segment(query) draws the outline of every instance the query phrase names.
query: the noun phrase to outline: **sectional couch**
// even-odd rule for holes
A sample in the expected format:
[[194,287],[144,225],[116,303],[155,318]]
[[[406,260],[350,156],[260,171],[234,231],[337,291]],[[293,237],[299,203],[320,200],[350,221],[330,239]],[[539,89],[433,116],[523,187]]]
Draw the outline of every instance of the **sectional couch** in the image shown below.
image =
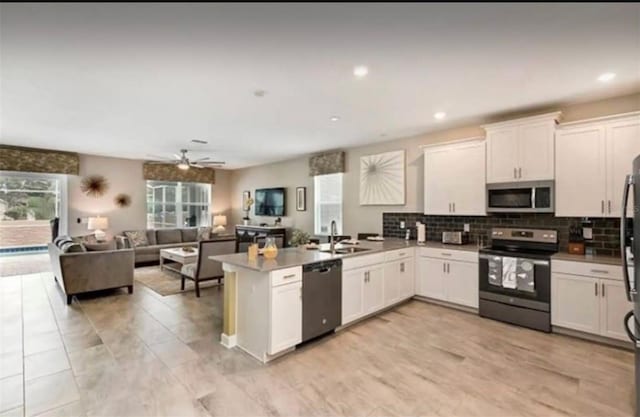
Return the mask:
[[228,239],[230,235],[219,235],[211,234],[211,228],[207,227],[202,227],[198,228],[166,229],[154,229],[134,231],[126,231],[116,237],[116,246],[121,249],[126,249],[130,248],[134,250],[136,264],[155,262],[160,261],[160,249],[190,246],[193,247],[198,247],[198,242],[202,240]]

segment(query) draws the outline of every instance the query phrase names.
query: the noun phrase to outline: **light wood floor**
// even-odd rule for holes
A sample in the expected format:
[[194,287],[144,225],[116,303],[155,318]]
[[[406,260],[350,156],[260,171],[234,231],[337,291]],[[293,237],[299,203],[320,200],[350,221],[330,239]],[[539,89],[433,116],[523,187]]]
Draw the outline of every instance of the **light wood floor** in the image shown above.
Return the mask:
[[225,349],[217,342],[221,327],[221,290],[207,289],[199,300],[191,293],[162,297],[138,284],[132,296],[123,292],[102,297],[84,298],[68,307],[49,272],[0,279],[0,416],[185,416],[332,415],[365,416],[402,415],[472,416],[631,415],[633,399],[633,353],[562,336],[545,334],[483,319],[476,316],[416,301],[411,302],[303,348],[266,366],[238,351]]

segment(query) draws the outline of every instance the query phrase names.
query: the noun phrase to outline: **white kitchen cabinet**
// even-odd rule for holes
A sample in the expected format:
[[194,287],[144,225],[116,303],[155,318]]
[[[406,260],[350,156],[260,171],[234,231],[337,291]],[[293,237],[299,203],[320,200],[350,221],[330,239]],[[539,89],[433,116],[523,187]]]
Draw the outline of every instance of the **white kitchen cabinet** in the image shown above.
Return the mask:
[[343,271],[342,278],[342,326],[357,319],[364,315],[363,291],[365,275],[364,276],[365,269],[354,269],[356,270]]
[[554,139],[556,123],[560,115],[559,111],[547,114],[507,121],[483,126],[487,133],[486,137],[487,141],[487,183],[495,183],[550,180],[554,179],[555,158]]
[[446,300],[445,280],[446,266],[446,262],[441,259],[423,257],[419,257],[417,261],[416,288],[416,294],[422,296],[440,300]]
[[600,300],[598,293],[598,288],[600,283],[599,279],[558,273],[553,273],[552,284],[552,324],[558,326],[595,334],[599,333],[600,323],[600,314],[599,310]]
[[442,255],[439,257],[420,256],[417,261],[416,288],[416,294],[422,296],[474,308],[478,308],[478,261],[469,262],[469,253],[450,251],[435,252],[431,251],[422,252],[434,256]]
[[363,298],[364,310],[364,314],[370,314],[379,310],[385,307],[384,285],[384,265],[380,264],[366,269],[364,275]]
[[447,301],[453,303],[475,308],[478,308],[479,297],[478,278],[478,264],[454,261],[449,261],[447,267],[446,285],[447,293]]
[[628,337],[624,329],[623,316],[633,308],[631,304],[626,298],[626,291],[624,286],[624,282],[602,279],[601,282],[601,324],[600,333],[604,336],[628,341]]
[[552,325],[606,337],[627,341],[628,338],[624,329],[623,316],[634,307],[626,298],[626,292],[620,268],[609,265],[603,265],[561,261],[552,261]]
[[271,311],[270,324],[271,328],[268,354],[274,354],[299,344],[302,340],[302,281],[292,283],[278,286],[271,288]]
[[385,263],[384,272],[384,290],[385,306],[391,305],[408,298],[414,295],[414,266],[413,257]]
[[[631,171],[633,158],[640,153],[640,113],[628,115],[613,116],[590,121],[573,123],[561,126],[556,133],[556,215],[578,217],[621,217],[621,201],[624,179]],[[632,217],[632,212],[629,208],[626,216]],[[634,207],[631,200],[628,207]]]
[[556,171],[555,210],[556,216],[586,217],[599,217],[605,214],[606,179],[605,140],[605,129],[598,125],[576,127],[569,129],[559,129],[556,134]]
[[485,215],[486,206],[485,185],[485,158],[486,152],[484,140],[475,139],[452,144],[426,147],[424,153],[424,200],[425,214],[438,215]]
[[[625,177],[631,173],[633,159],[640,154],[640,117],[627,118],[607,124],[606,128],[607,146],[607,188],[608,192],[607,201],[608,207],[607,214],[617,217],[621,216],[621,201]],[[633,217],[633,193],[630,193],[627,211],[627,217]]]

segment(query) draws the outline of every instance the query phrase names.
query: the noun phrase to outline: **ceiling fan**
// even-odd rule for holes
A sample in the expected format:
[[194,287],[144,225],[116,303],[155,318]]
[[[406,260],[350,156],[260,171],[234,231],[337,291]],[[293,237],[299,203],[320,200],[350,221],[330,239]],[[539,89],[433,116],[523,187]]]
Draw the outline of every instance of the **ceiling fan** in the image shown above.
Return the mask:
[[154,164],[163,164],[172,163],[176,165],[179,169],[183,170],[187,170],[191,167],[197,168],[218,167],[223,165],[226,163],[223,161],[209,161],[210,157],[199,158],[194,160],[190,160],[187,156],[188,150],[184,149],[180,149],[180,155],[176,154],[173,155],[174,158],[167,158],[150,156],[155,159],[148,162]]

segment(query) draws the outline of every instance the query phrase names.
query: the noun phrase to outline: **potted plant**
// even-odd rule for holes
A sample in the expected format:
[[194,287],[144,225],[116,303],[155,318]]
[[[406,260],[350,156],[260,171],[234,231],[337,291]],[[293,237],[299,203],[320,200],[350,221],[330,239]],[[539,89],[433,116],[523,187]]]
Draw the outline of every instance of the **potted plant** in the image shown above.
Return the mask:
[[254,203],[254,199],[249,197],[245,199],[244,203],[244,207],[245,215],[243,218],[243,224],[245,225],[249,225],[249,221],[250,221],[249,215],[251,207]]
[[310,235],[307,233],[299,229],[294,229],[292,233],[291,238],[289,242],[290,246],[298,247],[301,246],[306,245],[310,240]]

